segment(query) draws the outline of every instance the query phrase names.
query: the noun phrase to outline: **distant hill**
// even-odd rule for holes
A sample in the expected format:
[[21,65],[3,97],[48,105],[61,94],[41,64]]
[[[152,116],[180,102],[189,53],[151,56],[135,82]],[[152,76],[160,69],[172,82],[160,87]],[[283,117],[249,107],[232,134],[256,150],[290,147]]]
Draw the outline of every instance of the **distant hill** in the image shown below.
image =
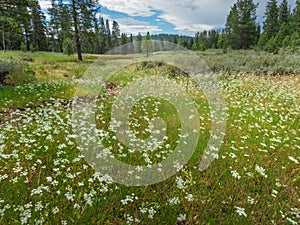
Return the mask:
[[172,41],[182,39],[182,41],[190,41],[194,38],[193,37],[181,35],[173,34],[154,34],[156,35],[151,35],[151,39],[154,40],[155,40]]

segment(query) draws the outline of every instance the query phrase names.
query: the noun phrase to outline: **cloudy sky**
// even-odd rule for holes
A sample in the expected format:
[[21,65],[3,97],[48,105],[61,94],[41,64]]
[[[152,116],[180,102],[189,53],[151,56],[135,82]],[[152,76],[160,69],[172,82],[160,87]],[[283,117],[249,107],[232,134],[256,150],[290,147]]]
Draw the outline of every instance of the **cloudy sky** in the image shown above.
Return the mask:
[[[119,24],[122,32],[135,35],[139,32],[144,33],[149,31],[153,34],[158,33],[173,33],[189,35],[193,35],[198,31],[208,30],[214,28],[223,28],[225,25],[226,17],[230,10],[230,8],[237,0],[100,0],[99,2],[102,6],[101,13],[105,19],[116,20]],[[266,3],[269,0],[254,0],[259,3],[258,16],[258,21],[262,21]],[[45,11],[50,5],[50,0],[39,0],[41,6]],[[288,0],[293,9],[296,0]]]

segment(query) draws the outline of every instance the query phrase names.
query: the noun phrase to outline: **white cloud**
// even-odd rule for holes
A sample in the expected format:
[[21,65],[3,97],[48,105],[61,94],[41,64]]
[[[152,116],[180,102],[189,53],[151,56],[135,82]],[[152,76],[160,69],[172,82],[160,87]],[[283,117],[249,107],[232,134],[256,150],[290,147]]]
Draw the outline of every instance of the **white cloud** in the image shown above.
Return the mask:
[[39,3],[41,7],[41,9],[45,9],[44,10],[51,7],[51,1],[49,0],[39,0]]
[[122,18],[117,20],[118,24],[119,23],[121,31],[126,33],[129,34],[137,35],[139,32],[142,33],[146,33],[147,31],[152,32],[156,32],[163,31],[157,26],[149,24],[151,23],[139,21],[132,18]]
[[178,26],[174,29],[177,30],[183,33],[188,34],[195,34],[197,31],[210,30],[214,28],[214,26],[212,26],[204,24],[192,24],[188,26],[182,25],[184,26]]
[[230,5],[236,0],[187,0],[181,1],[167,0],[163,1],[159,0],[151,0],[153,7],[156,6],[155,10],[158,10],[162,12],[158,17],[174,25],[176,30],[182,33],[187,34],[193,34],[198,31],[208,30],[214,28],[223,27],[225,23],[226,17],[230,9]]
[[110,10],[112,10],[120,12],[127,14],[131,16],[139,16],[146,17],[153,16],[155,13],[151,10],[153,10],[151,6],[144,1],[142,0],[101,0],[100,3],[103,6]]
[[[116,19],[120,27],[121,32],[123,33],[136,35],[139,33],[146,33],[147,31],[152,32],[157,32],[162,31],[159,27],[155,25],[152,25],[148,22],[144,22],[136,20],[132,18],[118,18],[120,19]],[[112,19],[110,15],[106,14],[98,14],[104,18],[104,20],[108,19],[109,21],[110,29],[112,28],[112,24],[114,19]]]
[[179,1],[175,0],[105,0],[101,0],[101,4],[110,10],[121,12],[133,16],[141,16],[146,17],[153,16],[158,10],[158,18],[174,25],[176,30],[186,33],[192,34],[199,30],[210,29],[214,27],[222,26],[224,25],[226,16],[229,12],[230,6],[235,0],[186,0]]

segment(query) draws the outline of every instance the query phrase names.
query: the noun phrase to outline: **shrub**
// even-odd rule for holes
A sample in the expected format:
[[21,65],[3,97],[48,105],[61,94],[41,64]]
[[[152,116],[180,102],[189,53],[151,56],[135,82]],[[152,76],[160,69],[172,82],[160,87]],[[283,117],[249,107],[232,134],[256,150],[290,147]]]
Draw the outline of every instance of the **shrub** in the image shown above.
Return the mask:
[[21,60],[25,62],[34,62],[34,58],[33,58],[30,56],[25,54],[23,55],[22,53],[21,58]]
[[22,42],[20,46],[20,50],[24,52],[28,51],[27,50],[27,47],[25,43]]
[[271,53],[278,54],[279,49],[276,38],[273,36],[272,38],[271,36],[271,40],[270,38],[266,44],[265,49],[265,50]]
[[13,73],[8,75],[5,80],[5,83],[10,85],[17,86],[23,84],[31,83],[35,81],[36,80],[35,73],[32,69],[31,67],[27,66],[25,67],[24,67],[22,72],[20,73]]
[[33,70],[28,66],[22,62],[12,59],[0,59],[0,86],[7,84],[16,86],[21,84],[33,82],[35,79],[35,74]]
[[3,85],[6,78],[9,74],[17,73],[21,73],[23,69],[23,65],[19,62],[16,61],[12,59],[0,59],[0,85]]

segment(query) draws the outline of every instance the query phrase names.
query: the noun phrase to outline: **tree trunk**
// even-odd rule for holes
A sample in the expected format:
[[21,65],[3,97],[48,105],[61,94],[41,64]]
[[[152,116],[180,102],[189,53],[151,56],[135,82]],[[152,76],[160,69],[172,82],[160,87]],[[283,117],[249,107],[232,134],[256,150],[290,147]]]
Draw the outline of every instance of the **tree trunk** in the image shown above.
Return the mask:
[[72,0],[73,18],[74,22],[75,34],[75,41],[77,52],[79,62],[80,61],[84,60],[83,59],[82,57],[81,46],[79,35],[78,24],[78,20],[76,10],[75,4],[75,0]]
[[27,51],[30,51],[30,47],[29,34],[27,27],[25,30],[26,47]]
[[5,38],[5,34],[4,27],[3,25],[2,35],[3,45],[3,49],[5,53],[6,51]]

